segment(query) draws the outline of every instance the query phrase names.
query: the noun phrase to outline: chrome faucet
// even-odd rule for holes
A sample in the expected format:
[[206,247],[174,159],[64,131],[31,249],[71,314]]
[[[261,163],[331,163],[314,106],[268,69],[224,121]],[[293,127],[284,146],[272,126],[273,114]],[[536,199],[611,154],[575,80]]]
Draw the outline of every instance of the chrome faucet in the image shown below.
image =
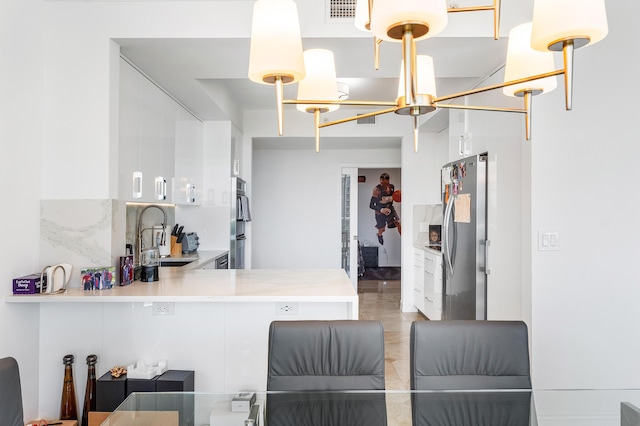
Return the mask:
[[167,218],[165,210],[161,207],[154,204],[152,204],[145,207],[140,213],[138,219],[136,228],[137,236],[137,258],[134,263],[139,266],[141,261],[142,247],[142,235],[145,229],[142,224],[143,215],[148,209],[153,208],[157,208],[162,212],[163,216],[163,222],[162,224],[163,230],[166,229],[167,223]]

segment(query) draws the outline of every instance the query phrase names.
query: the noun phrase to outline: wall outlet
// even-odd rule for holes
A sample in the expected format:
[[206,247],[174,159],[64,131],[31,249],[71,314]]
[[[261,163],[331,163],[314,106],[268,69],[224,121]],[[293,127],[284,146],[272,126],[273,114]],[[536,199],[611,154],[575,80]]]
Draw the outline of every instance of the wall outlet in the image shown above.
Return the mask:
[[298,302],[276,302],[276,316],[289,316],[298,315]]
[[173,315],[174,313],[174,302],[153,302],[152,305],[152,315],[156,316],[159,315]]

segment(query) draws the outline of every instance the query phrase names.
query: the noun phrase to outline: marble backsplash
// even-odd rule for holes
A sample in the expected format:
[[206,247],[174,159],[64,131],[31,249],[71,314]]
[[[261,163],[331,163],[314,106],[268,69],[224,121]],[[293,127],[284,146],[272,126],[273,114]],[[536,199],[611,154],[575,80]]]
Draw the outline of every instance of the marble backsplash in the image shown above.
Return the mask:
[[[89,200],[40,200],[40,243],[39,262],[41,267],[63,263],[70,263],[73,267],[69,287],[80,287],[80,270],[89,267],[98,267],[117,266],[120,256],[124,256],[127,242],[135,245],[136,226],[140,213],[146,205],[129,205],[123,201],[111,199],[93,199]],[[157,209],[148,209],[143,217],[145,228],[163,222],[163,214]],[[175,206],[161,206],[166,215],[168,224],[175,224]],[[150,243],[151,233],[146,232],[144,236]],[[42,271],[33,271],[34,274]]]
[[39,258],[41,267],[63,263],[70,263],[73,267],[70,283],[69,287],[80,287],[80,269],[88,267],[115,266],[117,258],[124,254],[125,242],[125,202],[111,199],[95,199],[93,200],[41,200],[40,207],[40,249]]

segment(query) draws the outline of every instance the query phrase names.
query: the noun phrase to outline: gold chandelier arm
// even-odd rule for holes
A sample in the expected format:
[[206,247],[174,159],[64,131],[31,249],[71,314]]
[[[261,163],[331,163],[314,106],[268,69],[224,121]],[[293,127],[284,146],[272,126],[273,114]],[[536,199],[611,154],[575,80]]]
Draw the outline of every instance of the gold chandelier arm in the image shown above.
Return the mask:
[[380,66],[380,46],[383,41],[384,40],[377,38],[375,35],[373,39],[374,41],[374,64],[375,70],[379,70]]
[[500,31],[501,9],[501,0],[494,0],[494,40],[498,40],[500,36]]
[[410,105],[415,105],[416,103],[417,86],[416,65],[416,52],[413,34],[411,26],[407,26],[403,34],[402,41],[404,68],[404,78],[405,88],[404,86],[405,100],[409,101]]
[[[554,76],[560,75],[565,73],[565,69],[561,69],[545,73],[506,82],[493,85],[470,90],[440,97],[433,100],[437,103],[448,100],[467,96],[485,92],[509,86]],[[444,105],[437,105],[440,107],[444,107]]]
[[574,40],[566,40],[563,45],[563,54],[564,66],[566,71],[564,75],[565,90],[565,94],[566,110],[571,110],[572,108],[573,77],[574,49]]
[[354,106],[379,107],[397,106],[397,102],[383,101],[371,101],[349,100],[332,100],[334,101],[326,100],[301,100],[283,100],[282,103],[286,105],[310,104],[317,105],[331,105]]
[[501,0],[493,0],[493,6],[476,6],[453,8],[448,8],[447,11],[449,13],[468,12],[483,11],[493,11],[494,17],[494,39],[497,40],[499,39],[500,22],[501,8]]
[[324,123],[319,125],[318,127],[321,128],[344,123],[361,119],[393,112],[397,109],[395,108],[387,109],[369,113],[359,115],[347,118]]
[[283,135],[283,85],[282,78],[276,75],[274,85],[276,92],[276,98],[277,106],[276,104],[277,111],[278,131],[278,135],[281,136]]
[[526,109],[512,108],[495,107],[483,106],[476,106],[456,104],[443,104],[439,105],[434,105],[438,108],[454,109],[471,110],[491,111],[500,112],[505,112],[526,113],[527,111]]
[[316,152],[319,152],[320,146],[320,133],[319,129],[320,121],[321,110],[317,108],[314,111],[314,116],[315,138],[315,146]]
[[414,146],[414,152],[418,153],[418,116],[413,116],[413,126]]
[[526,140],[530,140],[531,136],[531,123],[532,101],[532,95],[531,91],[526,91],[524,94],[524,107],[526,111],[525,120],[525,132]]

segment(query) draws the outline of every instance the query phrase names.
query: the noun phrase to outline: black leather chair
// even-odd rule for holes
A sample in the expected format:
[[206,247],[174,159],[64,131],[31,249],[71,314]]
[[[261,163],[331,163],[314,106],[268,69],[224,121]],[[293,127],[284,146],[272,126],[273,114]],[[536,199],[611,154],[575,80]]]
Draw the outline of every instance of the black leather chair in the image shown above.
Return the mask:
[[531,389],[527,325],[520,321],[461,321],[417,321],[412,324],[410,336],[410,389],[423,390],[501,389]]
[[268,376],[265,418],[267,426],[383,426],[387,425],[385,397],[384,393],[340,393],[346,390],[384,390],[384,338],[382,324],[378,321],[276,321],[271,324],[269,333]]
[[10,357],[0,359],[0,424],[4,426],[24,426],[21,387],[18,364],[14,358]]
[[379,321],[347,320],[335,321],[275,321],[271,323],[269,333],[267,390],[305,391],[368,390],[383,390],[385,385],[384,339],[383,326]]
[[[419,321],[412,323],[410,337],[410,385],[412,390],[468,390],[491,389],[531,389],[527,325],[520,321],[483,321],[462,320],[458,321]],[[472,392],[418,393],[412,394],[412,418],[414,426],[454,426],[461,425],[490,426],[529,426],[531,391],[514,392]]]

